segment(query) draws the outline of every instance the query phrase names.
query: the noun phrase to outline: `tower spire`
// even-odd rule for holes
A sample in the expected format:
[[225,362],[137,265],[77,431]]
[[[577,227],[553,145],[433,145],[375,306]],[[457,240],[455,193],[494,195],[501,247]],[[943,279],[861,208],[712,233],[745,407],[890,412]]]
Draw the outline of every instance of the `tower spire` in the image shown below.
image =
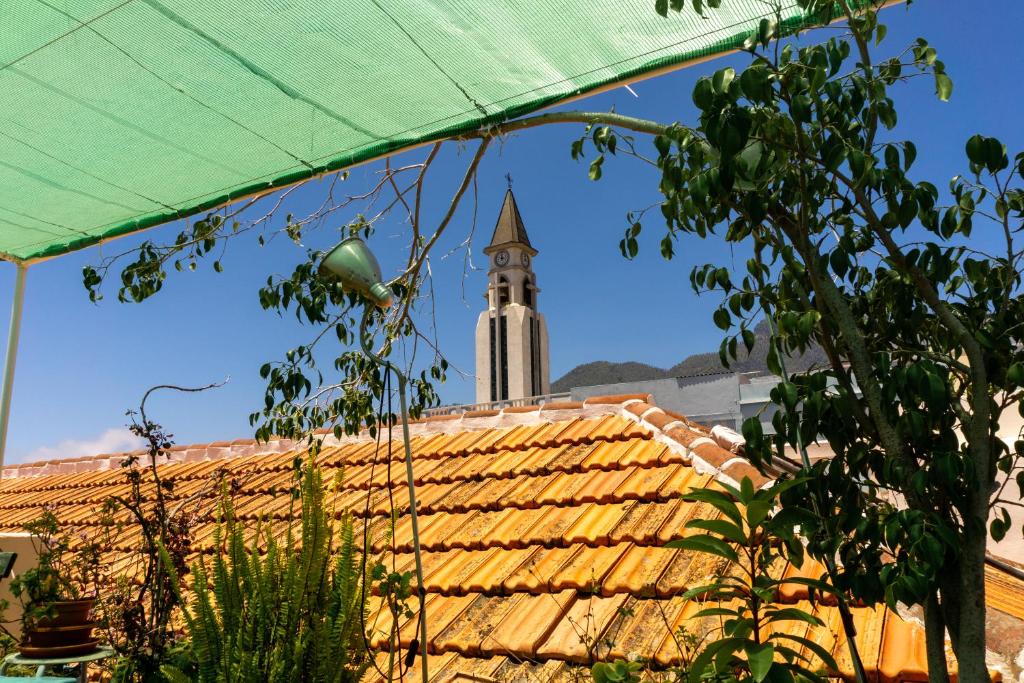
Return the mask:
[[482,250],[486,254],[490,254],[496,251],[512,246],[520,247],[534,256],[538,253],[531,245],[526,229],[511,187],[511,176],[508,174],[509,185],[495,227],[490,244]]

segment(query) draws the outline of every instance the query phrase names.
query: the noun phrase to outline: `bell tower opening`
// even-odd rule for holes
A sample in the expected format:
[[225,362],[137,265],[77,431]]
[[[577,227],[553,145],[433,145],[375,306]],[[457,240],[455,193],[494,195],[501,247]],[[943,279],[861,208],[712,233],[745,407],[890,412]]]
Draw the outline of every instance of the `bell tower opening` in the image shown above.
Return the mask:
[[503,276],[499,276],[497,288],[498,298],[498,308],[500,309],[506,307],[510,302],[510,293],[508,280]]
[[548,343],[546,321],[536,309],[538,289],[531,261],[539,253],[531,244],[514,195],[510,186],[506,193],[490,243],[483,251],[489,259],[487,309],[479,315],[476,335],[477,403],[525,403],[524,399],[550,393]]

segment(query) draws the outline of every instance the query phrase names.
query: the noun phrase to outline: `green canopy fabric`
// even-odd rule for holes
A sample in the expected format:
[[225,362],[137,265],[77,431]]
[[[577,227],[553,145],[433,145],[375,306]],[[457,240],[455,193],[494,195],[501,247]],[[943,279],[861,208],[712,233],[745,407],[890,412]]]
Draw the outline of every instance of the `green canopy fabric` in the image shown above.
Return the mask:
[[[728,0],[703,18],[689,10],[661,18],[652,0],[187,0],[19,0],[3,3],[0,39],[0,257],[21,262],[55,256],[402,149],[522,115],[605,85],[736,48],[771,7],[761,0]],[[794,27],[804,22],[796,2],[783,0],[785,19]]]

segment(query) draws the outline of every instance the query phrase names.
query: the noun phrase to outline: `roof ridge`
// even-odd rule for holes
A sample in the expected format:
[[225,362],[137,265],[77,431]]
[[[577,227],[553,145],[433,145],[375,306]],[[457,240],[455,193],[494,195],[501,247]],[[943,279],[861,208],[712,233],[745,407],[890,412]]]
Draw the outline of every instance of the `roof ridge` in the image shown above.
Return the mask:
[[[474,410],[448,415],[433,416],[408,421],[413,435],[458,431],[473,431],[545,420],[556,421],[614,413],[616,406],[632,400],[654,400],[650,394],[618,394],[592,397],[581,402],[565,401],[529,406],[511,406],[498,410]],[[297,447],[301,442],[277,437],[261,443],[254,439],[224,440],[172,446],[158,464],[226,459],[253,455],[283,453]],[[143,448],[130,451],[41,460],[24,463],[8,464],[3,467],[0,479],[79,473],[117,469],[128,458],[144,456],[149,452]],[[331,429],[314,430],[314,436],[329,437],[330,445],[371,440],[365,428],[356,435],[345,435],[334,444]]]
[[698,473],[710,475],[720,482],[738,487],[743,477],[749,477],[758,489],[775,481],[760,472],[748,461],[743,452],[744,438],[732,429],[719,425],[708,428],[693,422],[684,416],[658,407],[650,400],[631,399],[623,402],[621,410],[622,416],[635,422],[652,433],[654,440],[664,444],[690,461],[692,466]]

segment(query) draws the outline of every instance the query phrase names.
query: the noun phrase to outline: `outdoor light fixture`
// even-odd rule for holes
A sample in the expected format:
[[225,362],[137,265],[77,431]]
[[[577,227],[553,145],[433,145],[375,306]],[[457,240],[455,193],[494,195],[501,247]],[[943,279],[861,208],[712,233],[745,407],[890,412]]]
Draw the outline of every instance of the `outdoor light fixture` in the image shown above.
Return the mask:
[[[410,647],[407,659],[407,666],[411,666],[417,653],[421,655],[421,670],[423,683],[428,683],[426,647],[428,642],[425,606],[425,588],[423,576],[409,429],[406,395],[407,379],[397,366],[373,352],[367,328],[373,308],[368,305],[364,311],[359,332],[360,344],[365,355],[383,367],[387,368],[397,376],[410,509],[419,603],[420,636],[418,643],[414,640]],[[318,269],[319,276],[326,280],[339,282],[343,288],[356,291],[384,310],[392,305],[391,291],[382,280],[381,272],[378,262],[363,240],[357,237],[351,237],[342,241],[325,256]]]
[[354,290],[373,301],[381,308],[389,308],[392,302],[391,292],[381,280],[381,272],[378,262],[363,240],[357,237],[350,237],[337,245],[325,256],[319,268],[320,275],[327,279],[338,279],[344,288]]

